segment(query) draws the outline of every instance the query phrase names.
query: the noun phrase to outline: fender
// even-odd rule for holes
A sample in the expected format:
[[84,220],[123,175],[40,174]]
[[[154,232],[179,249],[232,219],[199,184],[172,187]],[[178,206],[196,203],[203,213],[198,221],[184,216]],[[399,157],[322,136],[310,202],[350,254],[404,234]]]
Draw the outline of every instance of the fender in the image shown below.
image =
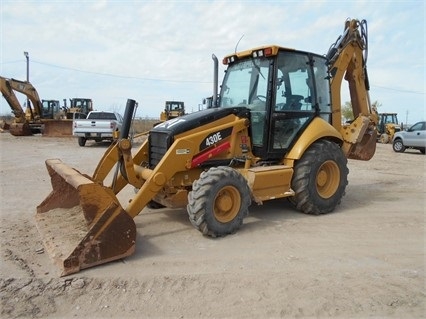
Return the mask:
[[300,159],[307,149],[316,141],[323,138],[327,138],[336,141],[341,145],[343,143],[343,139],[340,133],[331,125],[321,118],[316,117],[308,126],[287,155],[285,158],[295,160]]

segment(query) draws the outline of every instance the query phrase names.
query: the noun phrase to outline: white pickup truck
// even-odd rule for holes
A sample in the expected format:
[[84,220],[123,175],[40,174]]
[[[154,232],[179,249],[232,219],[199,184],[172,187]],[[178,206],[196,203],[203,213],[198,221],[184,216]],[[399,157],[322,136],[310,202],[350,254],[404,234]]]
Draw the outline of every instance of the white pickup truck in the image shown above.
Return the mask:
[[113,141],[114,137],[113,132],[120,130],[123,122],[123,118],[118,112],[90,111],[85,119],[73,119],[73,135],[78,137],[78,144],[81,146],[85,146],[87,140],[95,140],[96,142],[100,142],[106,140]]

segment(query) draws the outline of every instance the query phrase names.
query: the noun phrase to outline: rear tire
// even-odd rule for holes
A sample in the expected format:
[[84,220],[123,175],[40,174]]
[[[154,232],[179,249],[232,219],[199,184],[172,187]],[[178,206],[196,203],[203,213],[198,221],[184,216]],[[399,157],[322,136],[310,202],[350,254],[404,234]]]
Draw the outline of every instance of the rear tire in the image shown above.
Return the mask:
[[304,213],[318,215],[332,212],[340,202],[345,193],[345,189],[348,183],[347,177],[349,172],[347,165],[347,159],[340,148],[336,143],[326,140],[322,140],[313,144],[303,155],[301,159],[296,162],[294,172],[292,183],[292,188],[296,193],[289,201],[294,204],[296,208]]
[[78,142],[79,146],[84,147],[86,143],[86,138],[82,137],[78,137]]
[[250,190],[244,177],[235,170],[229,167],[213,167],[201,174],[199,179],[194,182],[192,191],[188,195],[188,202],[187,209],[190,220],[194,227],[207,236],[216,237],[224,236],[235,232],[239,229],[243,222],[244,217],[248,215],[248,208],[251,203]]

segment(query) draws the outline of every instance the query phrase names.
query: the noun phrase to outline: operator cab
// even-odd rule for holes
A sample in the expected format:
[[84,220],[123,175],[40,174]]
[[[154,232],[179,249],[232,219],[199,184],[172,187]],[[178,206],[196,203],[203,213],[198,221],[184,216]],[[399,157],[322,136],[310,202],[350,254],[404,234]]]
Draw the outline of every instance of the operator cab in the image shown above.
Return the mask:
[[326,58],[315,54],[273,46],[271,47],[263,47],[250,51],[246,51],[225,57],[223,62],[228,65],[221,89],[218,107],[225,108],[239,107],[244,106],[250,110],[250,131],[253,148],[253,154],[265,160],[272,160],[281,159],[287,151],[296,141],[303,130],[315,117],[319,116],[330,123],[331,119],[331,107],[328,69],[326,63]]
[[56,114],[58,114],[60,111],[60,106],[59,101],[53,100],[42,100],[42,117],[45,119],[54,119]]

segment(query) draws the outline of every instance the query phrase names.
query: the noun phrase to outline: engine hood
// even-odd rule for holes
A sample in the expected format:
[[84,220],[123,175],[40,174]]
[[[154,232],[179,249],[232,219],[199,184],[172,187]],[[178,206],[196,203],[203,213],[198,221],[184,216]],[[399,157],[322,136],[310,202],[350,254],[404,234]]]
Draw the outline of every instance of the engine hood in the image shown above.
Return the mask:
[[160,132],[167,133],[172,135],[176,135],[200,126],[210,123],[219,119],[227,116],[233,114],[243,117],[249,117],[249,110],[245,107],[236,107],[232,108],[213,108],[199,111],[178,117],[164,122],[154,127],[150,132]]

